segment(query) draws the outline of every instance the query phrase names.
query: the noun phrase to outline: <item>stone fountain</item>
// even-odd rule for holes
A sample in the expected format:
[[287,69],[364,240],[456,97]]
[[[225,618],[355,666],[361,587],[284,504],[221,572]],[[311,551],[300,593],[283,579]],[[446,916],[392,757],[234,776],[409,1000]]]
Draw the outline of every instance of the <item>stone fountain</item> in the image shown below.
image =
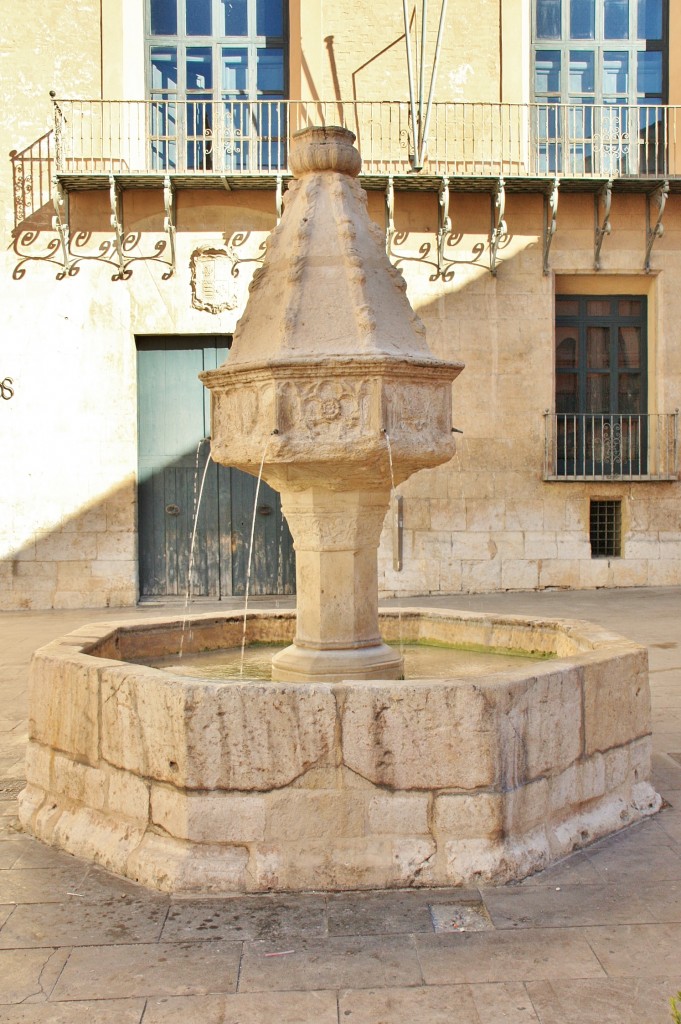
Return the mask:
[[[407,301],[403,279],[385,257],[382,232],[370,222],[356,177],[361,162],[349,132],[331,127],[299,133],[290,161],[297,178],[289,188],[284,216],[271,237],[227,364],[202,376],[213,395],[213,458],[263,476],[280,491],[297,554],[298,611],[254,612],[247,618],[248,641],[289,644],[273,661],[272,680],[190,678],[180,662],[169,673],[142,662],[158,656],[234,648],[241,640],[244,616],[234,612],[100,623],[84,627],[35,652],[29,680],[30,721],[26,788],[19,799],[23,827],[43,840],[150,886],[173,892],[227,893],[248,891],[462,885],[515,880],[660,808],[650,782],[651,728],[646,649],[586,623],[415,609],[378,614],[376,550],[392,487],[422,467],[439,465],[452,455],[451,385],[462,365],[432,358],[421,325]],[[402,680],[402,657],[380,638],[387,640],[529,653],[539,659],[479,675],[464,666],[440,678]]]
[[236,330],[230,359],[220,368],[201,375],[212,394],[212,459],[257,475],[259,465],[267,482],[281,493],[282,508],[294,538],[297,570],[297,627],[294,643],[273,660],[273,679],[311,681],[402,677],[402,657],[381,641],[378,625],[377,550],[392,488],[418,470],[448,461],[453,455],[451,384],[463,368],[461,363],[436,360],[427,347],[424,327],[407,301],[404,278],[386,257],[383,232],[368,218],[365,193],[356,180],[362,162],[350,131],[334,127],[305,129],[296,136],[289,161],[296,178],[287,192],[284,216],[270,238],[263,267],[253,277],[247,309]]

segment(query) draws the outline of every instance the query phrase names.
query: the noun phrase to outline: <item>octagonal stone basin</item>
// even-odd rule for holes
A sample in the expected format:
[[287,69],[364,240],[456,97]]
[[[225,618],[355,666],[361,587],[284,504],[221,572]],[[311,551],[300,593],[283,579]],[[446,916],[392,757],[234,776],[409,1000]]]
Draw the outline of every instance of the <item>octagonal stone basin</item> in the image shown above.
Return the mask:
[[[291,683],[241,680],[207,681],[132,663],[137,659],[240,645],[243,616],[236,613],[194,615],[184,629],[180,617],[88,625],[36,651],[30,672],[30,739],[27,758],[27,785],[19,801],[23,826],[41,839],[152,887],[173,892],[218,893],[316,889],[326,890],[501,883],[528,875],[566,854],[659,809],[660,799],[649,784],[651,734],[646,649],[587,623],[435,610],[404,609],[381,614],[381,627],[385,640],[475,646],[555,656],[474,679],[459,670],[448,679]],[[295,631],[295,612],[254,612],[248,620],[248,642],[287,643]]]

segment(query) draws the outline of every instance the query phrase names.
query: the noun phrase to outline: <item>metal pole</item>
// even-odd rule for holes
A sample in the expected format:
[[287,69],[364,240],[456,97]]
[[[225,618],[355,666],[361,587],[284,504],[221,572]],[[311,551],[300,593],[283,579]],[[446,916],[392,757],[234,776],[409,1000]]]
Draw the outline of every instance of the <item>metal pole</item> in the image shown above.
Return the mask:
[[423,136],[423,113],[424,91],[424,81],[426,50],[427,22],[427,0],[422,0],[421,52],[420,56],[419,79],[418,113],[419,121],[419,164],[422,164]]
[[415,170],[418,159],[419,146],[414,89],[414,81],[412,59],[410,40],[409,21],[407,4],[407,0],[403,0],[403,9],[406,49],[410,104],[412,123],[412,129],[414,145],[414,152],[412,161]]
[[447,0],[442,0],[441,10],[435,51],[427,106],[425,122],[423,129],[419,154],[419,165],[423,165],[427,143],[431,112],[438,66],[445,20],[446,14]]

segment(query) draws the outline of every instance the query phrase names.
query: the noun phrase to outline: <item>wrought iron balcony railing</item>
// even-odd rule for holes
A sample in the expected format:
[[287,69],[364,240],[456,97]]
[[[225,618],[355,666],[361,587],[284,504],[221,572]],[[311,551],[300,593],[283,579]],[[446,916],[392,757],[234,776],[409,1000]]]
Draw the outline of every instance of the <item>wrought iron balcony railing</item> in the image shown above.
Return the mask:
[[355,132],[366,175],[399,174],[420,171],[427,175],[598,178],[637,177],[657,179],[681,175],[681,107],[534,103],[530,104],[434,103],[423,164],[417,167],[409,102],[342,102],[255,101],[205,98],[188,100],[156,99],[145,101],[94,101],[55,99],[54,155],[56,172],[63,175],[110,173],[137,175],[164,173],[196,175],[287,174],[290,138],[297,130],[313,124],[340,124]]
[[544,478],[548,480],[649,480],[676,480],[678,476],[677,456],[678,450],[678,416],[678,411],[671,414],[545,414],[545,459]]

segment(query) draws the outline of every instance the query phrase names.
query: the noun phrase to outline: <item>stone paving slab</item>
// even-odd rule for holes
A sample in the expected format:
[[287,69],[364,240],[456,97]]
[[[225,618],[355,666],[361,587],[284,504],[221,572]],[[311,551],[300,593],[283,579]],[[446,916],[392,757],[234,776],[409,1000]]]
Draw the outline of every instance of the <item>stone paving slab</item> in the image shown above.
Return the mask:
[[159,941],[168,909],[161,905],[123,901],[113,897],[95,902],[79,899],[64,903],[26,904],[15,907],[11,917],[0,930],[0,949],[42,947],[49,943],[61,946],[76,946],[130,943],[146,943]]
[[605,976],[605,972],[586,938],[587,930],[565,928],[543,929],[536,928],[477,933],[450,934],[433,936],[417,935],[415,939],[425,982],[429,985],[440,985],[466,982],[471,983],[521,981],[551,978],[592,978]]
[[169,944],[165,943],[83,947],[73,949],[51,996],[54,1000],[94,999],[103,994],[110,998],[137,996],[184,995],[236,991],[241,949],[240,943],[211,942]]
[[239,980],[239,991],[305,990],[423,985],[423,981],[414,936],[360,936],[334,937],[323,939],[302,938],[287,945],[261,942],[245,944]]
[[539,1021],[525,987],[521,983],[482,985],[446,985],[423,988],[400,988],[381,990],[341,992],[339,999],[340,1021],[350,1024],[440,1024],[485,1024],[492,1021],[501,1024],[535,1024]]
[[2,1024],[140,1024],[145,1008],[145,1000],[140,998],[115,1000],[103,999],[62,1003],[51,1002],[46,1004],[14,1007],[2,1006]]
[[306,1021],[312,1024],[338,1024],[336,992],[286,992],[186,997],[148,999],[144,1020],[144,1024],[301,1024]]
[[71,949],[67,947],[58,949],[50,948],[7,950],[0,951],[0,1003],[45,1002],[50,996],[65,964],[71,953]]
[[507,888],[496,890],[485,889],[482,893],[488,911],[496,928],[500,929],[546,927],[568,927],[604,924],[651,923],[657,919],[653,910],[640,895],[633,895],[614,885],[593,885],[589,887],[587,900],[584,886],[573,885],[526,888]]
[[256,896],[232,899],[185,900],[175,903],[170,907],[161,937],[164,942],[210,939],[231,940],[279,940],[289,936],[312,935],[326,936],[326,896],[301,894],[292,896]]
[[330,935],[375,934],[401,934],[434,931],[430,905],[457,903],[480,902],[480,893],[476,890],[450,889],[400,891],[398,899],[394,892],[368,893],[340,893],[328,897],[328,931]]
[[617,927],[587,928],[583,934],[609,977],[669,978],[681,972],[681,923],[657,923],[655,924],[625,925]]
[[681,988],[681,970],[675,976],[664,980],[623,979],[599,981],[582,980],[574,981],[544,981],[527,983],[527,990],[541,1024],[670,1024],[669,997]]

